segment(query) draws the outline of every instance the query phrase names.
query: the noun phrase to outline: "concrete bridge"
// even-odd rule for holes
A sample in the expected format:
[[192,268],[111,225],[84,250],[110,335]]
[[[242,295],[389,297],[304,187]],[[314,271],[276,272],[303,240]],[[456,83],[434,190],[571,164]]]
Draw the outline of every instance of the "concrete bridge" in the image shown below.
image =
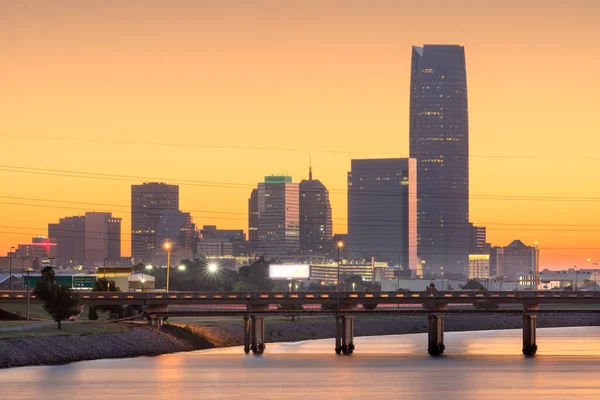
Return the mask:
[[[264,329],[265,317],[276,315],[332,315],[335,319],[336,344],[335,349],[337,354],[352,354],[354,350],[354,318],[358,315],[379,315],[428,314],[428,353],[434,356],[441,355],[445,351],[444,336],[444,316],[450,314],[483,314],[506,313],[523,315],[523,354],[531,356],[537,352],[536,333],[536,318],[542,304],[544,313],[600,313],[600,309],[590,309],[590,305],[600,304],[600,292],[582,291],[454,291],[406,292],[339,292],[308,292],[81,292],[79,296],[82,304],[93,305],[133,305],[142,306],[153,326],[160,328],[165,317],[174,316],[236,316],[244,318],[244,351],[259,354],[265,351]],[[27,298],[27,291],[0,291],[0,308],[3,302],[24,302]],[[569,310],[561,309],[563,304],[569,304]],[[38,301],[32,296],[31,301]]]

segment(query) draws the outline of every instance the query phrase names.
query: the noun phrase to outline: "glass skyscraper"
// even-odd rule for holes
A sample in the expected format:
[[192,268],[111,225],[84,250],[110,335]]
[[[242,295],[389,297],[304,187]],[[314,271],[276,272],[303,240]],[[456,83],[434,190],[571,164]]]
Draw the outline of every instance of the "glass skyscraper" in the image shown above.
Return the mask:
[[355,260],[372,260],[388,262],[392,266],[415,269],[417,264],[416,200],[417,192],[416,159],[394,158],[392,159],[371,159],[351,160],[351,170],[348,174],[348,229],[347,244],[348,258]]
[[332,211],[329,196],[329,192],[325,186],[317,179],[313,180],[312,173],[312,168],[309,168],[309,180],[302,180],[299,185],[300,239],[300,253],[308,255],[323,255],[331,253],[331,242],[333,234],[332,221]]
[[412,56],[410,106],[410,158],[417,158],[418,202],[418,253],[424,272],[439,276],[459,274],[466,276],[468,272],[469,239],[470,235],[469,222],[468,104],[467,95],[466,67],[464,47],[456,45],[426,45],[422,47],[413,47]]

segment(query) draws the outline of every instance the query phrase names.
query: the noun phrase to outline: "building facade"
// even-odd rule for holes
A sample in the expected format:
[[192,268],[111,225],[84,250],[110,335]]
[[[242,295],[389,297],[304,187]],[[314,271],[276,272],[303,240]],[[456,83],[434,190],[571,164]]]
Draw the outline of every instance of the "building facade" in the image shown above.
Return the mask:
[[469,238],[469,141],[466,67],[464,47],[455,45],[426,45],[422,47],[413,46],[412,53],[410,106],[410,158],[417,158],[418,182],[418,229],[419,257],[423,263],[423,272],[436,276],[452,274],[466,276],[468,272]]
[[273,257],[298,254],[300,246],[299,235],[299,183],[293,183],[291,176],[266,176],[265,181],[258,184],[258,219],[259,253],[268,257]]
[[152,182],[139,185],[132,185],[131,190],[131,210],[132,246],[131,250],[133,258],[138,261],[143,259],[148,260],[152,258],[157,243],[156,231],[164,211],[179,211],[179,186],[162,183]]
[[112,263],[120,261],[121,255],[121,218],[114,218],[111,213],[101,212],[87,212],[85,215],[85,263],[87,267],[98,266],[102,266],[105,262]]
[[490,254],[469,254],[469,279],[486,279],[490,278]]
[[507,246],[503,248],[503,258],[502,273],[498,276],[503,276],[508,278],[515,279],[518,274],[524,274],[535,273],[537,264],[536,255],[537,257],[538,252],[536,248],[532,246],[528,246],[519,240],[515,240]]
[[257,251],[259,239],[258,228],[258,214],[259,216],[258,207],[258,189],[254,188],[252,191],[250,197],[248,201],[248,250],[251,252]]
[[303,254],[325,255],[330,253],[331,240],[333,235],[332,212],[328,189],[318,180],[313,180],[312,175],[312,168],[309,169],[309,180],[302,180],[299,185],[300,240],[300,252]]
[[52,223],[48,225],[48,237],[56,241],[56,256],[58,265],[64,267],[68,267],[85,264],[85,216],[72,216],[59,219],[59,223]]
[[401,268],[416,268],[417,262],[417,198],[417,172],[415,159],[398,158],[396,159],[375,159],[351,160],[351,170],[348,174],[348,223],[347,250],[349,259],[385,261]]

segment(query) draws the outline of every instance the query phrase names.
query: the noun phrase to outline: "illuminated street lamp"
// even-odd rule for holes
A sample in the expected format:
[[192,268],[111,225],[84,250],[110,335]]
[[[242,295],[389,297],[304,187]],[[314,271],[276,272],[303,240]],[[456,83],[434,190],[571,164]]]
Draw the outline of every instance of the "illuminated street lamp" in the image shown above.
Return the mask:
[[337,246],[337,276],[337,310],[339,313],[340,309],[340,252],[344,245],[343,241],[338,241]]
[[212,263],[208,265],[208,271],[211,273],[216,273],[218,270],[218,265],[216,263]]
[[144,288],[145,280],[143,277],[141,280],[141,290],[143,293]]
[[171,253],[171,250],[172,246],[170,242],[165,242],[163,247],[166,251],[167,249],[167,263],[166,284],[166,289],[167,293],[169,291],[170,273]]
[[352,282],[352,291],[354,292],[355,291],[355,287],[356,283],[354,282]]

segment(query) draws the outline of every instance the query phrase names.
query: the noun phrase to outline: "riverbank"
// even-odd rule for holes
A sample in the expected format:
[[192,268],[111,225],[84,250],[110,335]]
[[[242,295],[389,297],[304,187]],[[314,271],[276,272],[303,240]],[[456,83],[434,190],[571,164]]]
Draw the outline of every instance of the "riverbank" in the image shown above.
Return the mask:
[[120,332],[112,333],[101,333],[74,335],[70,334],[37,337],[33,334],[25,337],[15,337],[0,340],[0,368],[26,366],[63,364],[78,361],[111,358],[125,358],[143,356],[153,356],[163,354],[212,348],[213,344],[194,334],[188,329],[175,326],[165,326],[160,332],[148,326],[128,326]]
[[[277,322],[265,321],[265,343],[282,342],[293,342],[320,339],[333,338],[335,334],[332,318],[322,319],[308,319],[295,322]],[[376,336],[421,333],[427,333],[427,317],[388,317],[356,318],[355,323],[355,336]],[[499,315],[457,316],[446,316],[445,321],[445,332],[514,329],[522,329],[522,317],[517,315]],[[188,325],[191,330],[211,343],[216,347],[222,347],[242,345],[244,330],[241,322],[234,322],[220,321],[213,324],[203,324],[202,326]],[[600,326],[600,316],[591,314],[547,315],[538,315],[537,328],[588,326]]]
[[[63,364],[78,361],[111,358],[125,358],[143,356],[153,356],[171,353],[241,345],[244,333],[242,319],[210,321],[202,320],[202,324],[184,323],[174,318],[159,331],[146,325],[122,324],[112,333],[66,332],[54,331],[52,336],[37,337],[34,332],[22,336],[0,339],[0,368],[24,366]],[[332,338],[334,334],[334,325],[331,318],[308,318],[294,322],[280,318],[265,321],[265,337],[266,343],[299,341]],[[427,333],[427,319],[423,316],[399,317],[358,317],[355,321],[355,336],[376,336],[421,333]],[[523,326],[521,316],[498,315],[460,316],[446,316],[445,321],[445,332],[514,329],[519,329]],[[594,326],[600,325],[600,317],[592,314],[546,315],[540,314],[538,318],[538,328],[555,327]],[[76,332],[78,323],[73,323],[71,329]],[[110,325],[113,323],[95,323],[101,325]]]

